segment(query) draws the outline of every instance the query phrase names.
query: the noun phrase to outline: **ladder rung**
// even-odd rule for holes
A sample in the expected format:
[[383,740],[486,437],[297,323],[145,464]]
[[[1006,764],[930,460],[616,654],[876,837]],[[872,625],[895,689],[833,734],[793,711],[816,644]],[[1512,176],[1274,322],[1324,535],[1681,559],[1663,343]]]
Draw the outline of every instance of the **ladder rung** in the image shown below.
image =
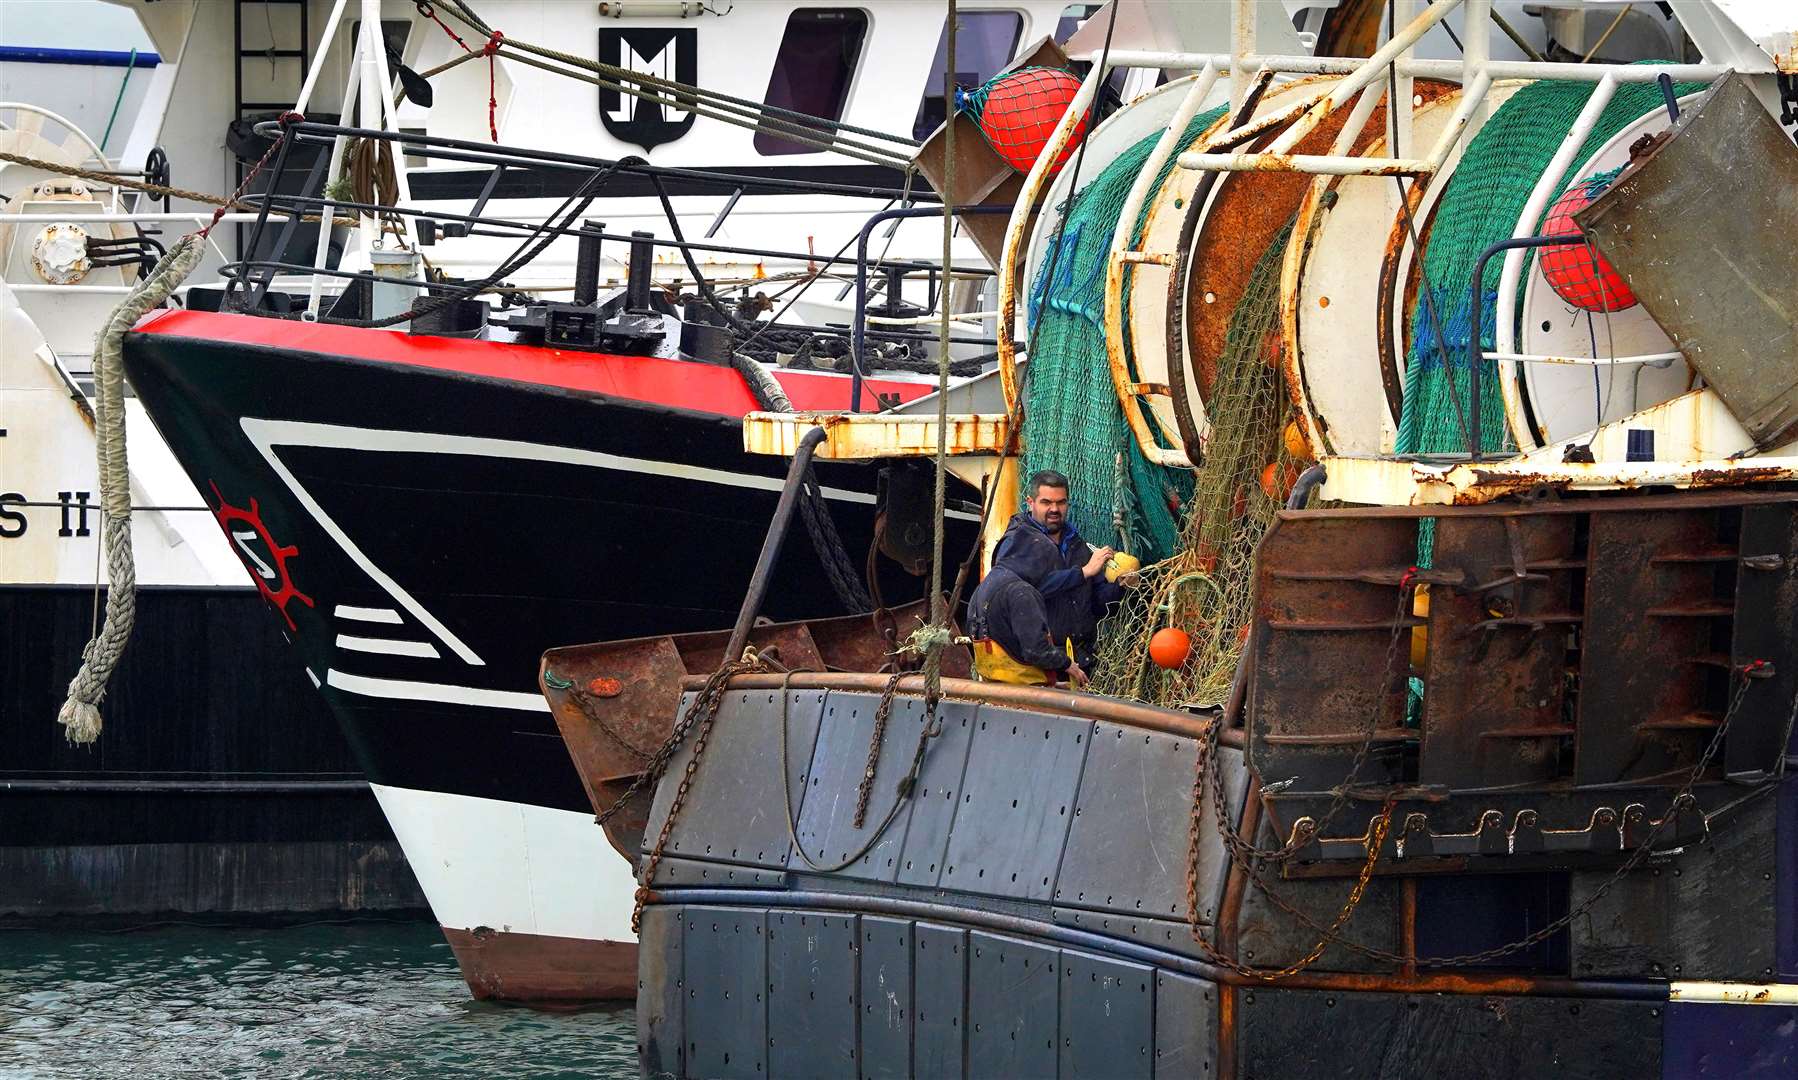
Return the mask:
[[307,55],[303,49],[266,49],[264,50],[239,50],[238,55],[243,58],[256,58],[260,59],[275,58],[303,58]]

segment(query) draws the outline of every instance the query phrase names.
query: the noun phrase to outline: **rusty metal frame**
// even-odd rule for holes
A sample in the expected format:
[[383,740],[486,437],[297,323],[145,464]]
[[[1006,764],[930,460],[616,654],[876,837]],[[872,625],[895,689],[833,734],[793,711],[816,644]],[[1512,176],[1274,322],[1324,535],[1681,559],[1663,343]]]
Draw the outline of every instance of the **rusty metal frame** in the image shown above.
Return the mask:
[[[1618,750],[1611,728],[1587,726],[1600,703],[1586,705],[1573,725],[1536,715],[1554,703],[1568,644],[1554,633],[1538,641],[1535,630],[1575,625],[1607,610],[1602,583],[1661,567],[1662,575],[1720,567],[1718,580],[1743,590],[1741,572],[1786,568],[1789,520],[1798,491],[1714,490],[1675,495],[1622,495],[1487,505],[1280,511],[1264,540],[1255,584],[1258,631],[1251,640],[1251,682],[1244,722],[1251,766],[1263,782],[1300,774],[1300,784],[1263,796],[1281,838],[1304,849],[1302,860],[1338,861],[1336,871],[1287,867],[1289,874],[1350,873],[1362,858],[1376,804],[1396,799],[1389,873],[1467,872],[1479,856],[1505,855],[1484,869],[1606,864],[1633,851],[1661,820],[1671,817],[1663,843],[1673,846],[1705,839],[1711,818],[1733,805],[1737,789],[1708,778],[1677,802],[1670,782],[1688,775],[1696,752],[1633,761],[1629,744]],[[1304,668],[1309,631],[1387,633],[1394,601],[1363,587],[1422,582],[1453,591],[1434,597],[1427,622],[1432,637],[1482,631],[1512,658],[1533,643],[1540,655],[1523,663],[1552,665],[1537,689],[1547,700],[1484,701],[1467,732],[1451,686],[1446,749],[1452,756],[1491,737],[1501,772],[1490,776],[1420,766],[1415,783],[1365,767],[1349,791],[1345,827],[1317,837],[1315,815],[1326,810],[1357,745],[1431,745],[1432,731],[1443,722],[1426,690],[1423,729],[1402,729],[1391,718],[1372,721],[1371,732],[1331,724],[1316,691],[1368,666],[1362,650],[1344,661],[1344,671]],[[1717,664],[1727,685],[1732,671],[1774,679],[1775,694],[1792,695],[1791,684],[1775,666],[1758,663],[1760,653],[1786,658],[1785,639],[1755,639],[1718,658],[1681,637],[1667,656],[1649,659],[1646,667],[1694,693],[1719,693],[1706,671]],[[1431,570],[1392,565],[1392,536],[1371,564],[1340,530],[1358,525],[1412,526],[1434,520],[1439,561]],[[1700,728],[1674,713],[1700,707],[1697,700],[1653,689],[1654,677],[1638,672],[1631,731],[1649,740]],[[1679,607],[1680,597],[1712,596],[1680,576],[1643,594],[1656,610],[1614,613],[1621,617],[1732,617],[1759,592]],[[1745,759],[1772,753],[1756,716],[1785,716],[1784,697],[1744,716],[1742,759],[1725,769],[1768,776],[1769,762]],[[1571,740],[1577,763],[1543,771],[1527,754],[1506,772],[1514,748],[1540,739]],[[1479,669],[1463,655],[1470,646],[1457,640],[1430,652],[1428,672],[1436,681],[1472,678]],[[1717,513],[1772,510],[1785,509],[1762,527],[1760,540],[1719,542],[1736,528]],[[1602,536],[1631,515],[1667,520],[1665,531],[1622,525],[1627,535],[1641,535],[1653,558]],[[1597,693],[1593,664],[1628,665],[1629,656],[1599,656],[1591,642],[1581,642],[1581,693]],[[1338,523],[1270,563],[1285,531],[1300,523]],[[1314,702],[1309,710],[1282,707],[1276,683],[1301,677],[1293,692]],[[1285,565],[1316,550],[1350,553],[1337,566]],[[1607,756],[1586,760],[1588,736],[1609,738]],[[1285,675],[1268,666],[1270,648],[1289,655]],[[1582,600],[1567,613],[1570,575],[1578,575]],[[1332,605],[1348,600],[1363,606],[1334,617]],[[1290,733],[1294,718],[1307,722],[1321,715],[1325,722]],[[1353,697],[1339,702],[1362,725]],[[1303,609],[1291,606],[1291,597],[1313,597]],[[1536,599],[1505,598],[1528,588]],[[1592,520],[1586,532],[1576,528],[1580,515]],[[1524,718],[1509,724],[1507,708]],[[1456,544],[1461,555],[1442,555]]]

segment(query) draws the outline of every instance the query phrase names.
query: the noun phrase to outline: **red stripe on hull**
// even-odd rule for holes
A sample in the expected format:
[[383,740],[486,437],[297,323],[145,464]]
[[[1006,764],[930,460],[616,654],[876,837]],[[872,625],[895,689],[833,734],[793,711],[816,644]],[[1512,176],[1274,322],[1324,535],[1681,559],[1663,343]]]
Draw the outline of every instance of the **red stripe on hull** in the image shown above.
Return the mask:
[[593,1002],[635,999],[637,984],[637,946],[636,942],[607,941],[498,931],[483,927],[472,930],[441,928],[457,959],[462,974],[475,998],[552,1007],[570,1007]]
[[[263,347],[408,366],[590,392],[736,418],[759,408],[745,381],[733,368],[703,362],[563,350],[523,344],[454,338],[217,312],[171,310],[151,313],[134,328],[139,333]],[[842,375],[773,370],[797,411],[833,411],[849,409],[850,380]],[[927,383],[869,379],[864,384],[864,404],[872,404],[876,392],[911,401],[935,389]]]

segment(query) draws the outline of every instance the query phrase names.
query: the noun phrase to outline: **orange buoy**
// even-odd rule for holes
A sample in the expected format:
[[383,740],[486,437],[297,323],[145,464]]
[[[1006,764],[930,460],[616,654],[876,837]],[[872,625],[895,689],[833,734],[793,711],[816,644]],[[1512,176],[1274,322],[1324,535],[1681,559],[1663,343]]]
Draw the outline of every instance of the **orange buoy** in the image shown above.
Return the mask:
[[[1621,311],[1639,303],[1632,291],[1609,262],[1584,242],[1543,248],[1539,255],[1542,273],[1558,296],[1569,304],[1587,311]],[[1551,208],[1543,226],[1544,236],[1578,235],[1581,231],[1572,216],[1591,203],[1607,184],[1598,182],[1598,178],[1588,178],[1569,187]]]
[[1279,462],[1269,462],[1261,472],[1259,485],[1263,493],[1271,500],[1283,502],[1296,481],[1298,474],[1297,467],[1289,463],[1283,467]]
[[[978,118],[978,125],[995,152],[1017,170],[1027,173],[1045,148],[1051,135],[1080,89],[1080,80],[1068,72],[1049,68],[1028,68],[996,79],[986,90]],[[1052,171],[1060,169],[1084,135],[1085,120],[1082,116]]]
[[1308,460],[1311,456],[1311,450],[1304,433],[1297,420],[1291,420],[1285,426],[1282,433],[1284,446],[1289,456],[1295,459]]
[[1159,667],[1170,670],[1179,668],[1186,662],[1191,650],[1191,638],[1185,631],[1175,627],[1166,627],[1156,632],[1151,638],[1149,645],[1149,654],[1152,661]]

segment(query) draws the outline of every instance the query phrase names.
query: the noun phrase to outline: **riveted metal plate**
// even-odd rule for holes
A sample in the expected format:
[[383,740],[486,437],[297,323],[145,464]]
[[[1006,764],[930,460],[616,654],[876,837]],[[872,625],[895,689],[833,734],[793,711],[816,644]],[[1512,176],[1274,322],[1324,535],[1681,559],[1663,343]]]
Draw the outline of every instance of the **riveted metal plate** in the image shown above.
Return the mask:
[[977,1077],[1051,1077],[1057,1075],[1059,1031],[1058,1001],[1060,952],[1016,939],[970,931],[968,945],[968,1074]]
[[693,1076],[758,1080],[767,1076],[765,983],[766,975],[765,910],[688,906],[684,912],[683,945],[686,968],[697,976],[684,981],[687,994],[685,1020],[687,1046],[686,1071]]
[[1215,1075],[1218,1015],[1218,991],[1215,983],[1158,970],[1155,1000],[1155,1080],[1188,1080]]
[[639,940],[638,987],[636,1002],[638,1059],[643,1075],[652,1078],[684,1076],[683,989],[682,945],[684,907],[653,905],[644,908]]
[[[1103,722],[1095,726],[1054,897],[1055,904],[1166,919],[1183,919],[1187,917],[1186,879],[1189,821],[1196,755],[1196,741]],[[1201,922],[1213,921],[1228,864],[1216,827],[1209,793],[1202,804],[1199,861]],[[1220,772],[1224,779],[1228,805],[1239,817],[1243,786],[1242,756],[1238,751],[1220,747]]]
[[1586,1080],[1660,1076],[1663,1007],[1651,1001],[1577,1000],[1525,996],[1495,997],[1256,989],[1236,994],[1238,1074],[1246,1078],[1325,1076],[1350,1080],[1396,1077],[1454,1077],[1458,1080],[1509,1080],[1514,1077],[1548,1075]]
[[767,912],[767,943],[768,1064],[771,1076],[833,1078],[856,1073],[857,919],[853,916],[775,909]]
[[[664,855],[784,870],[790,845],[779,779],[782,775],[780,690],[727,692],[710,735],[707,750]],[[822,691],[789,691],[787,768],[798,814],[819,718],[827,695]],[[646,847],[653,845],[692,750],[691,738],[671,760],[666,777],[658,787],[645,835]],[[665,883],[660,871],[656,884]]]
[[947,849],[941,882],[943,888],[1033,899],[1049,899],[1076,801],[1083,763],[1093,728],[1092,722],[982,705],[976,718],[961,797]]
[[966,1032],[966,979],[968,950],[967,931],[918,922],[914,931],[913,997],[915,1009],[914,1038],[914,1066],[916,1076],[954,1080],[963,1076]]
[[655,885],[662,887],[703,887],[786,888],[789,876],[783,870],[733,865],[664,856],[657,866]]
[[[894,786],[909,767],[921,723],[922,707],[915,699],[895,698],[879,756],[875,783],[862,829],[854,827],[853,814],[858,788],[865,771],[880,698],[877,694],[830,692],[825,702],[806,790],[807,797],[798,812],[798,838],[813,862],[832,867],[869,842],[894,803]],[[885,865],[887,857],[895,858],[902,836],[902,823],[897,820],[878,841],[880,874],[876,872],[875,849],[840,872],[843,876],[890,880],[893,872]],[[811,872],[811,867],[794,854],[788,864],[796,872]]]
[[1634,871],[1610,886],[1611,870],[1576,871],[1569,875],[1568,904],[1583,907],[1600,887],[1607,889],[1586,915],[1568,928],[1575,977],[1630,977],[1658,979],[1759,982],[1775,979],[1778,903],[1776,894],[1777,802],[1770,791],[1711,822],[1708,842],[1688,846],[1669,861]]
[[1061,967],[1059,1075],[1066,1077],[1151,1078],[1153,1074],[1153,1047],[1155,1035],[1155,968],[1063,949]]
[[951,828],[960,802],[970,744],[978,707],[967,703],[944,701],[939,706],[942,728],[926,756],[913,804],[910,808],[896,880],[903,884],[935,887],[941,876]]
[[913,930],[911,920],[864,916],[860,920],[861,1045],[864,1058],[861,1074],[865,1079],[912,1076],[912,1034],[915,1021],[912,972],[913,958]]
[[1174,919],[1158,919],[1132,914],[1057,906],[1051,909],[1051,922],[1078,930],[1130,940],[1170,952],[1192,955],[1204,955],[1192,940],[1188,924]]

